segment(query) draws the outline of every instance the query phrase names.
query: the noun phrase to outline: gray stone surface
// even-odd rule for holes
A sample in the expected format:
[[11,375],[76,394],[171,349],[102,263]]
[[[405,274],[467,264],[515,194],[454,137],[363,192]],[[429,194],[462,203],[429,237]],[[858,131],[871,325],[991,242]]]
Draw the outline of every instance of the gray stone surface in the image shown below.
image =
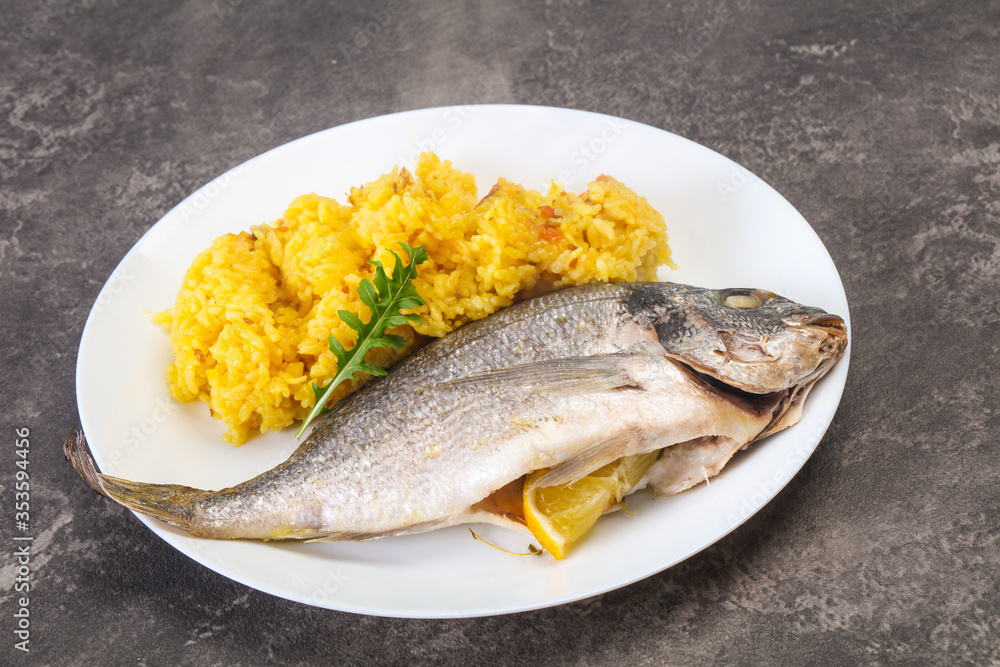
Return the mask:
[[[0,664],[188,665],[491,662],[546,664],[1000,664],[1000,491],[997,456],[1000,312],[1000,2],[824,2],[816,0],[723,0],[711,3],[483,2],[266,3],[232,0],[181,3],[44,0],[0,5],[0,297],[2,438],[0,552],[12,552],[15,427],[30,427],[33,542],[30,655],[14,650],[14,557],[0,555]],[[566,606],[517,615],[467,620],[418,621],[356,616],[291,603],[231,582],[177,553],[126,512],[90,492],[62,460],[61,440],[78,421],[73,379],[79,338],[89,309],[118,261],[150,226],[194,189],[257,153],[326,127],[390,112],[469,102],[548,104],[620,115],[686,136],[742,163],[780,191],[813,224],[841,271],[854,316],[853,363],[841,409],[815,456],[779,496],[729,537],[668,571],[615,592]],[[376,10],[399,9],[375,40],[348,56],[344,52]]]

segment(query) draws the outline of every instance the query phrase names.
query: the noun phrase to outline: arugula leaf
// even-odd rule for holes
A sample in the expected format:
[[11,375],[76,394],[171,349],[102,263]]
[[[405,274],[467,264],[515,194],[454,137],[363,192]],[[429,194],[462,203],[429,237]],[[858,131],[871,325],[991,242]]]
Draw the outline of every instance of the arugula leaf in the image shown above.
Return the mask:
[[370,348],[389,347],[399,350],[405,345],[404,337],[386,333],[387,328],[421,320],[419,314],[402,312],[425,304],[412,283],[417,274],[417,266],[428,259],[428,254],[424,246],[412,248],[404,242],[398,242],[410,258],[409,265],[403,266],[400,256],[389,250],[395,259],[394,275],[389,279],[381,262],[374,260],[367,262],[376,267],[374,280],[363,279],[357,289],[361,300],[368,308],[371,314],[369,322],[365,323],[355,314],[346,310],[338,310],[339,318],[358,334],[355,345],[348,351],[331,333],[329,337],[329,347],[337,359],[337,372],[329,384],[322,388],[316,384],[311,385],[317,400],[296,434],[296,438],[301,438],[308,425],[318,416],[329,411],[326,404],[335,388],[360,372],[375,376],[386,375],[385,369],[367,362],[364,358]]

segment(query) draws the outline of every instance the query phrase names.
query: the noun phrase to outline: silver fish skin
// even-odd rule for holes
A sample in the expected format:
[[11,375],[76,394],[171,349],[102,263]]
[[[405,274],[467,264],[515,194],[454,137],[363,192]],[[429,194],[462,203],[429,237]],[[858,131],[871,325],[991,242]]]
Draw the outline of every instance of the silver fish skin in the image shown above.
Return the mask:
[[808,390],[843,354],[847,341],[843,319],[759,289],[712,290],[670,283],[616,283],[567,288],[526,300],[457,330],[411,355],[388,373],[336,404],[286,462],[246,482],[219,491],[128,481],[98,473],[80,433],[71,435],[66,444],[67,458],[94,489],[131,509],[166,521],[199,536],[224,539],[358,540],[427,530],[458,523],[485,521],[517,528],[517,522],[483,502],[503,487],[540,468],[551,469],[538,483],[544,486],[571,482],[623,456],[665,451],[639,486],[673,494],[716,473],[740,447],[796,422]]

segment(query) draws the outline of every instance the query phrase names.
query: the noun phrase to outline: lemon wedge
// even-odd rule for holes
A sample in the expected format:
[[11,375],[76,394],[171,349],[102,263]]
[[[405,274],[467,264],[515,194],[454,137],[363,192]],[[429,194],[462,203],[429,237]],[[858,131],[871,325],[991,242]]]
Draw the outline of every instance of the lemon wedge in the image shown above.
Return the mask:
[[524,486],[524,513],[526,524],[536,539],[558,560],[565,559],[569,545],[581,538],[607,509],[630,492],[659,456],[659,451],[624,457],[605,466],[574,482],[564,485],[533,488],[533,482],[546,473],[547,469],[536,470],[527,476]]

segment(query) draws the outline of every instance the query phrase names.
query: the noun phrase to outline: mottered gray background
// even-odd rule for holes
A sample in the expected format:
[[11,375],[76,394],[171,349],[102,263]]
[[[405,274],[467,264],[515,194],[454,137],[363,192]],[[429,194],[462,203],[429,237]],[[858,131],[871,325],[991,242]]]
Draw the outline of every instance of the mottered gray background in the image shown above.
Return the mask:
[[[137,2],[44,0],[0,2],[0,430],[0,655],[2,664],[209,665],[490,662],[536,664],[1000,664],[1000,490],[997,454],[1000,322],[1000,2],[903,0],[897,2],[746,0],[611,3],[585,0],[474,2]],[[680,134],[736,160],[780,191],[816,229],[841,272],[852,311],[854,356],[841,408],[819,449],[783,492],[730,536],[666,572],[613,592],[557,608],[493,618],[423,621],[358,616],[294,604],[231,582],[173,550],[124,510],[89,491],[62,458],[61,441],[78,422],[74,378],[77,348],[87,314],[120,259],[150,226],[195,189],[256,154],[309,133],[358,119],[424,107],[472,103],[542,104],[614,114]],[[17,428],[30,429],[31,530],[30,653],[15,649],[18,608],[14,486]]]

